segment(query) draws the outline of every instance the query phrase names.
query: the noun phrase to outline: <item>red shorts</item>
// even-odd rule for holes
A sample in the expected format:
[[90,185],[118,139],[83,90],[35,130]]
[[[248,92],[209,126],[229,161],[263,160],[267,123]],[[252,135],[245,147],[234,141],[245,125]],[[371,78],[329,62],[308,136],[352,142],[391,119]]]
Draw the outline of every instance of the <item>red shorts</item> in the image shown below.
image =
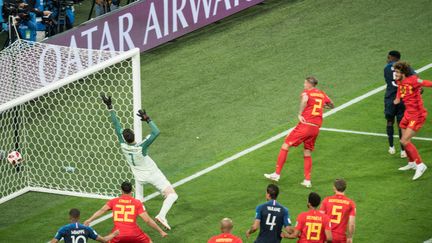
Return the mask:
[[316,139],[319,133],[319,128],[320,127],[311,125],[300,123],[288,134],[284,142],[290,146],[292,146],[296,147],[303,143],[304,143],[304,149],[311,150],[313,152]]
[[418,131],[424,124],[426,120],[427,113],[423,113],[416,116],[414,116],[410,115],[409,117],[405,115],[404,116],[399,125],[401,127],[399,128],[405,129],[409,128],[415,131]]
[[122,235],[120,231],[120,234],[112,239],[110,242],[111,243],[150,243],[151,241],[150,237],[146,234],[142,232],[140,232],[135,235]]

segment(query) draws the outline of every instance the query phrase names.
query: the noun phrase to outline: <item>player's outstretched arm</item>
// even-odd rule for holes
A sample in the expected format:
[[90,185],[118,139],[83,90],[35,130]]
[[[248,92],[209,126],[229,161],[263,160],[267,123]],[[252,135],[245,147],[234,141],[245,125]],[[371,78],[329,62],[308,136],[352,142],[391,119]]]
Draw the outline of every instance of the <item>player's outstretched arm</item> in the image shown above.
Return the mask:
[[156,125],[147,114],[145,110],[144,109],[140,109],[137,114],[137,116],[141,118],[141,120],[147,122],[149,125],[151,129],[151,133],[141,145],[144,148],[146,148],[153,143],[155,139],[159,136],[160,132],[160,131]]
[[147,225],[159,232],[162,237],[165,237],[169,235],[161,229],[150,217],[147,213],[148,212],[144,212],[140,214],[139,215]]
[[103,214],[111,209],[108,205],[105,204],[102,208],[97,211],[88,219],[84,222],[84,225],[89,226],[91,222],[103,215]]
[[55,238],[54,238],[49,242],[52,243],[57,243],[60,241],[58,240]]
[[123,130],[119,121],[114,110],[113,109],[111,96],[107,96],[103,93],[101,93],[101,98],[104,104],[106,105],[108,110],[109,110],[111,118],[111,120],[114,126],[116,134],[120,143],[124,143],[125,142],[123,137],[122,134],[122,130]]
[[432,81],[419,79],[418,78],[417,82],[422,83],[420,84],[424,87],[432,87]]
[[118,235],[119,235],[120,231],[118,230],[117,230],[113,232],[108,235],[103,237],[99,236],[96,239],[96,241],[105,243],[108,242]]

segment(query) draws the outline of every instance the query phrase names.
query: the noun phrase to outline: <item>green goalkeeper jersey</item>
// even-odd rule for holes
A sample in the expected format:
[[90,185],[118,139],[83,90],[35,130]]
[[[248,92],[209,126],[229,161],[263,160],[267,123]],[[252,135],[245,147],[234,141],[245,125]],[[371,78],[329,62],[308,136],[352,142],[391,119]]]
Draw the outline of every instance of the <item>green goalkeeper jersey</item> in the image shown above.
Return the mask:
[[148,149],[149,147],[160,133],[159,129],[153,121],[151,121],[148,123],[151,129],[151,133],[142,141],[143,142],[130,144],[125,141],[122,134],[123,130],[114,110],[110,111],[112,121],[114,125],[115,131],[121,146],[121,149],[127,161],[133,169],[143,171],[152,171],[157,168],[156,164],[150,159],[145,159],[148,154]]

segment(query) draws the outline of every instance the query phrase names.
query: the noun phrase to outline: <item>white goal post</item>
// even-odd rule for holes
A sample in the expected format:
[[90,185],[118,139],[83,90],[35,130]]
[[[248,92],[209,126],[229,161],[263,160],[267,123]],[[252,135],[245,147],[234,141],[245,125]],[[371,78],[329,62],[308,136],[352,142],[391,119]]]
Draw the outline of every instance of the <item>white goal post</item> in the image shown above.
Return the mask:
[[[19,40],[0,53],[0,204],[29,191],[33,191],[105,199],[118,195],[120,183],[125,180],[133,181],[133,176],[128,165],[124,162],[108,112],[100,97],[102,92],[112,96],[113,104],[124,127],[134,128],[137,141],[142,141],[141,121],[135,114],[141,107],[140,52],[138,48],[123,52],[112,52],[74,48]],[[24,161],[20,166],[12,166],[5,157],[10,151],[18,151],[22,154]]]

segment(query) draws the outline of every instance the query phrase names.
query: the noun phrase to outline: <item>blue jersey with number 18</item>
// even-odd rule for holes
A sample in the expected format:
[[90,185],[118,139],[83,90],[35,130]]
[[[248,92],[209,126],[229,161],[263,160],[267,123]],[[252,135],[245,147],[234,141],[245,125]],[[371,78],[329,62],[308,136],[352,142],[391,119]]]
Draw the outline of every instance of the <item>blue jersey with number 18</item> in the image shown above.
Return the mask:
[[67,243],[87,243],[87,239],[90,238],[94,240],[98,237],[98,236],[97,232],[90,227],[84,225],[79,223],[71,223],[60,228],[57,233],[56,232],[55,238],[60,241],[61,238],[64,238],[64,242]]
[[289,213],[287,208],[276,202],[276,200],[271,200],[266,203],[259,205],[256,209],[256,219],[260,221],[260,232],[255,242],[256,243],[279,243],[281,240],[281,232],[284,226],[290,226],[291,222],[289,217]]

